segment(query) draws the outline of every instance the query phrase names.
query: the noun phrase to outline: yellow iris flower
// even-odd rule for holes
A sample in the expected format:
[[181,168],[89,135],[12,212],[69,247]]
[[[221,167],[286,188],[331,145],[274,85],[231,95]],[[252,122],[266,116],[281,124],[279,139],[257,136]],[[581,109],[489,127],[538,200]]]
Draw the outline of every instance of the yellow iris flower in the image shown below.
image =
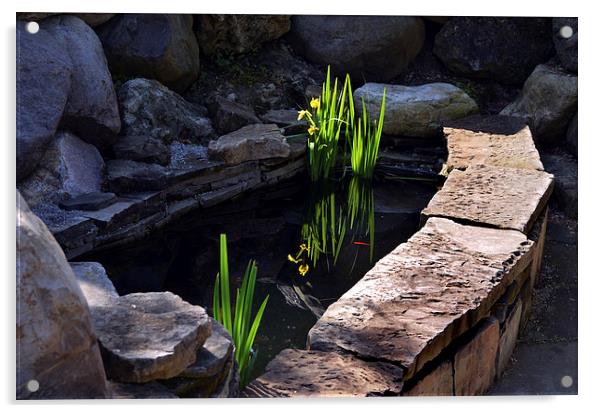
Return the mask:
[[306,110],[300,110],[302,111],[298,111],[298,116],[297,120],[299,121],[301,120],[309,114],[310,113]]
[[309,266],[307,264],[303,264],[299,266],[298,270],[301,276],[305,276],[309,269]]
[[320,100],[317,98],[312,98],[310,105],[312,108],[317,110],[320,106]]
[[319,129],[319,128],[315,126],[310,126],[312,127],[308,128],[308,132],[311,136],[312,135],[320,130]]
[[297,264],[302,261],[300,260],[302,259],[298,259],[294,258],[291,254],[288,254],[288,260],[296,264]]

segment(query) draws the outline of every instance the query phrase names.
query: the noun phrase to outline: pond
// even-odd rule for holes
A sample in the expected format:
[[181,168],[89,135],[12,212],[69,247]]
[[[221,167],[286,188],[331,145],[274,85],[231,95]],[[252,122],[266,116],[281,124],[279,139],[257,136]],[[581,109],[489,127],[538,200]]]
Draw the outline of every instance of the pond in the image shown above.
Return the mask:
[[437,190],[434,182],[380,177],[369,183],[353,178],[316,186],[303,179],[296,179],[231,200],[214,207],[195,211],[138,242],[93,254],[79,259],[102,262],[119,293],[170,291],[190,302],[204,307],[211,313],[214,284],[219,265],[219,234],[227,233],[231,282],[239,282],[249,260],[256,259],[258,270],[254,304],[256,308],[269,293],[269,300],[255,343],[257,358],[251,378],[261,375],[269,361],[285,348],[305,348],[307,333],[327,307],[354,285],[375,263],[418,230],[420,213]]

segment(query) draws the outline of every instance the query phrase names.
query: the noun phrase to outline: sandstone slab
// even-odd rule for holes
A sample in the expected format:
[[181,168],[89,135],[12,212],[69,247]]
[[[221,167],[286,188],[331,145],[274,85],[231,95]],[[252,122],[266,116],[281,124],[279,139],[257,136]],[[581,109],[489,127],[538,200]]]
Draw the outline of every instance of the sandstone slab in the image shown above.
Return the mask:
[[529,128],[522,120],[513,117],[495,116],[486,117],[476,116],[448,123],[443,129],[446,140],[449,155],[446,164],[448,172],[454,169],[465,169],[472,165],[482,164],[492,166],[544,170]]
[[94,262],[72,262],[70,265],[77,280],[79,286],[84,296],[89,307],[93,308],[104,305],[110,305],[113,300],[119,296],[113,284],[109,278],[104,268],[100,263]]
[[286,158],[290,156],[291,151],[290,146],[275,124],[256,124],[247,126],[229,134],[222,136],[218,139],[209,143],[208,152],[211,158],[223,160],[226,164],[231,165],[238,164],[246,161],[250,161],[274,158]]
[[450,396],[454,395],[453,368],[452,364],[449,360],[445,360],[438,365],[424,377],[419,380],[409,389],[402,394],[405,396]]
[[309,332],[308,343],[311,350],[348,352],[362,358],[392,362],[405,368],[408,380],[429,361],[433,359],[456,338],[487,317],[490,309],[507,287],[531,262],[531,243],[521,232],[462,225],[446,219],[430,218],[421,230],[382,259],[353,287],[328,309]]
[[453,85],[445,83],[434,83],[417,86],[408,86],[373,83],[368,83],[354,91],[354,102],[357,114],[361,109],[363,100],[372,120],[378,120],[383,96],[383,89],[386,88],[385,114],[383,128],[383,133],[391,135],[400,135],[418,137],[433,137],[440,133],[443,122],[468,116],[478,112],[478,107],[475,101],[461,89]]
[[421,214],[425,217],[431,217],[438,216],[500,228],[517,230],[527,234],[551,195],[553,184],[553,175],[541,171],[511,168],[492,167],[483,165],[470,166],[466,171],[455,170],[451,172],[443,187],[431,200]]
[[454,381],[455,395],[462,396],[471,396],[484,394],[489,388],[495,379],[496,363],[496,358],[499,340],[499,322],[494,318],[488,318],[476,332],[474,337],[466,344],[459,349],[454,356]]
[[311,351],[291,349],[285,349],[274,359],[267,366],[264,374],[249,384],[244,391],[243,395],[247,397],[348,397],[398,395],[402,388],[403,369],[388,363],[374,362],[367,362],[351,356],[328,352]]
[[90,308],[101,348],[108,377],[116,381],[139,383],[174,377],[195,361],[197,351],[211,334],[211,323],[203,307],[190,305],[174,294],[167,292],[158,293],[134,293],[115,298],[110,305],[102,305]]
[[510,360],[517,341],[520,329],[522,310],[522,301],[518,300],[505,321],[502,329],[501,327],[496,365],[496,377],[500,377]]

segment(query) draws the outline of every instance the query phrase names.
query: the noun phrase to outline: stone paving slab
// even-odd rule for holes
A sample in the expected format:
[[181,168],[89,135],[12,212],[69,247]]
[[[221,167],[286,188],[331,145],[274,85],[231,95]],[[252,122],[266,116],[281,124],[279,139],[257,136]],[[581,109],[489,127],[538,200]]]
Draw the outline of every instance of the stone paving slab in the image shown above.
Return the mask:
[[367,362],[351,356],[328,352],[321,352],[291,349],[285,349],[268,364],[264,374],[250,383],[243,392],[243,397],[347,397],[396,395],[400,393],[402,389],[403,369],[387,363],[377,362]]
[[447,140],[448,153],[447,170],[460,169],[465,169],[473,165],[482,164],[490,166],[506,167],[539,170],[544,170],[539,154],[535,146],[530,129],[521,119],[507,116],[492,116],[488,117],[476,116],[454,122],[444,128],[444,134]]
[[350,353],[362,358],[391,362],[406,369],[406,379],[410,378],[428,362],[434,358],[455,339],[486,317],[495,301],[501,296],[508,285],[527,268],[531,261],[531,248],[533,243],[518,231],[493,229],[459,224],[447,219],[431,218],[421,230],[382,259],[353,287],[328,309],[308,334],[309,349]]
[[482,165],[476,165],[468,168],[464,171],[456,170],[452,171],[441,190],[433,197],[427,206],[422,212],[423,218],[434,217],[443,217],[476,224],[504,229],[512,229],[528,233],[539,214],[546,204],[551,194],[553,186],[553,175],[540,171],[512,168],[493,167]]

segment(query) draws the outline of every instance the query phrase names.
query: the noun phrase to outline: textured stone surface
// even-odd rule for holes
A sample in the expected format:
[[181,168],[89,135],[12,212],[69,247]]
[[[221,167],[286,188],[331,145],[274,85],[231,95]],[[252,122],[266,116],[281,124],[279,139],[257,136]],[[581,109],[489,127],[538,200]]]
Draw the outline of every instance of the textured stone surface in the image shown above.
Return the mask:
[[492,166],[543,170],[543,166],[536,148],[529,128],[522,120],[513,117],[497,116],[484,117],[475,116],[447,124],[444,130],[449,155],[446,164],[448,172],[454,169],[465,169],[472,165],[482,164]]
[[150,164],[128,160],[111,160],[107,162],[107,178],[110,190],[116,193],[138,192],[143,191],[163,189],[168,186],[169,169],[157,164]]
[[375,362],[367,362],[351,356],[328,352],[321,352],[291,349],[285,349],[268,364],[264,374],[249,384],[243,392],[244,397],[349,397],[395,395],[400,393],[402,388],[403,369],[387,363]]
[[114,86],[101,43],[95,32],[83,21],[77,17],[66,15],[44,20],[43,30],[47,30],[58,40],[69,55],[72,63],[71,88],[61,121],[61,126],[73,131],[85,141],[101,148],[108,148],[117,138],[117,134],[120,130],[121,124]]
[[127,77],[145,77],[157,80],[174,90],[180,92],[186,89],[199,76],[199,48],[192,28],[193,24],[193,19],[191,15],[148,13],[150,14],[121,14],[113,18],[97,30],[102,42],[112,73]]
[[[343,76],[348,72],[353,79],[369,81],[385,82],[402,73],[421,50],[424,40],[424,23],[419,17],[393,16],[350,16],[298,15],[291,18],[291,30],[288,38],[298,54],[315,63],[323,65],[331,65],[333,72]],[[320,42],[315,40],[319,33]]]
[[213,55],[217,53],[244,53],[251,52],[263,42],[276,39],[288,32],[290,28],[290,17],[286,15],[214,15],[207,14],[195,16],[196,24],[195,32],[202,52],[207,55]]
[[507,106],[499,113],[503,115],[515,116],[528,119],[532,132],[537,142],[544,143],[560,143],[565,136],[568,125],[577,109],[578,97],[577,76],[562,71],[557,68],[546,65],[538,65],[526,81],[518,99]]
[[218,96],[211,108],[213,123],[217,132],[220,134],[224,134],[232,132],[250,124],[256,124],[260,122],[252,108],[224,98],[220,96]]
[[[16,269],[17,302],[16,319],[16,399],[83,398],[104,398],[109,396],[104,370],[88,307],[71,269],[61,249],[44,224],[29,208],[17,191],[17,221],[16,234],[17,246]],[[39,384],[39,391],[32,393],[27,390],[27,382],[35,379]]]
[[222,136],[218,139],[209,143],[208,152],[210,157],[222,160],[229,165],[238,164],[247,161],[275,158],[287,158],[290,154],[290,147],[276,125],[272,124],[256,124],[247,126],[229,134]]
[[[578,18],[564,17],[552,18],[553,39],[557,55],[563,67],[568,70],[574,72],[578,72]],[[572,28],[572,35],[568,38],[561,36],[560,31],[565,26]]]
[[431,200],[422,213],[424,217],[440,216],[499,228],[512,229],[527,233],[550,197],[554,180],[553,176],[545,172],[524,169],[493,167],[482,165],[470,166],[466,171],[455,170],[451,172],[443,187]]
[[441,130],[442,122],[464,117],[478,112],[478,106],[465,92],[453,85],[445,83],[435,83],[418,86],[409,86],[368,83],[354,91],[354,100],[356,113],[361,113],[361,106],[363,98],[372,120],[377,120],[380,114],[383,92],[386,87],[385,115],[383,129],[384,134],[423,137],[436,136]]
[[120,137],[113,147],[113,151],[117,159],[122,159],[166,165],[170,162],[170,151],[169,146],[160,139],[147,135],[128,135]]
[[553,197],[558,203],[560,207],[566,214],[572,218],[578,218],[578,162],[568,154],[562,151],[557,151],[549,153],[542,153],[542,160],[547,170],[555,176],[555,187]]
[[88,305],[91,308],[103,305],[110,305],[112,301],[118,297],[118,294],[107,274],[104,268],[100,263],[94,262],[71,262],[70,265]]
[[474,337],[457,351],[454,357],[454,383],[455,395],[461,396],[474,395],[480,395],[486,392],[494,381],[496,368],[496,360],[499,338],[499,322],[494,318],[488,318],[476,332]]
[[115,194],[110,192],[92,192],[77,196],[68,200],[61,201],[59,204],[64,210],[97,210],[102,209],[114,203],[117,198]]
[[171,399],[178,398],[175,394],[166,387],[155,381],[141,384],[127,383],[121,383],[113,381],[110,384],[113,399]]
[[115,13],[75,13],[74,15],[78,17],[87,23],[91,27],[95,27],[105,23],[115,16]]
[[211,323],[203,307],[190,305],[177,296],[169,292],[135,293],[115,298],[110,305],[90,306],[95,329],[98,336],[108,377],[114,380],[138,383],[174,377],[195,361],[197,350],[211,334]]
[[529,75],[535,66],[549,59],[553,54],[553,47],[550,19],[542,18],[496,17],[452,17],[435,36],[434,53],[452,72],[469,77],[491,79],[510,84],[521,84]]
[[18,20],[16,36],[17,41],[16,50],[17,57],[16,62],[16,131],[17,135],[16,146],[16,174],[17,182],[23,179],[34,170],[54,136],[65,107],[71,87],[71,76],[72,66],[71,59],[60,43],[48,31],[41,29],[36,35],[28,33],[25,29],[26,22]]
[[123,84],[118,92],[118,97],[122,119],[122,135],[147,135],[167,143],[175,141],[188,143],[195,142],[200,142],[215,135],[210,121],[202,108],[186,101],[181,96],[165,87],[157,81],[139,78],[131,80]]
[[499,345],[496,366],[496,377],[500,377],[508,364],[516,344],[520,328],[522,309],[522,301],[519,299],[514,306],[507,318],[500,332]]
[[410,378],[428,362],[435,357],[456,338],[487,316],[492,305],[503,293],[507,285],[524,270],[531,260],[531,242],[522,234],[516,231],[492,229],[458,224],[446,219],[431,218],[421,230],[382,259],[353,287],[336,302],[331,305],[310,331],[308,337],[309,348],[313,350],[335,350],[353,353],[359,357],[392,362],[406,368],[406,379]]
[[49,146],[35,171],[17,185],[30,206],[34,206],[43,201],[52,202],[57,202],[79,196],[88,193],[101,191],[105,180],[104,171],[105,166],[103,158],[99,152],[93,145],[86,143],[73,134],[66,132],[59,132]]
[[451,396],[454,394],[453,371],[452,363],[446,359],[425,376],[419,380],[409,389],[402,394],[405,396]]

